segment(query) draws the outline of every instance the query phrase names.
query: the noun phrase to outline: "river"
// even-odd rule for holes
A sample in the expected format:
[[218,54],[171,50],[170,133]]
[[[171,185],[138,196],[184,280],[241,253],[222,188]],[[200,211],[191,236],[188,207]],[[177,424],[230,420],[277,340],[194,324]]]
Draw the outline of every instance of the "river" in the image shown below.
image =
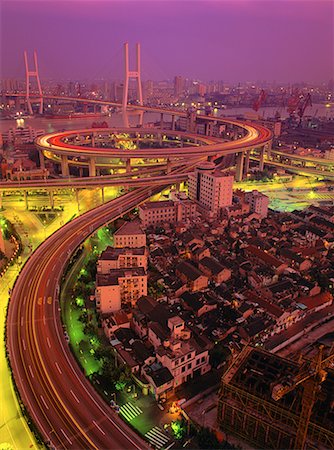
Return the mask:
[[[121,113],[114,113],[111,117],[107,116],[98,117],[62,119],[35,117],[25,119],[11,120],[0,120],[0,133],[6,132],[11,128],[32,126],[30,127],[43,130],[47,133],[62,130],[78,129],[91,127],[92,123],[106,121],[110,127],[123,126],[122,117]],[[323,104],[315,104],[311,107],[307,107],[306,116],[331,118],[334,119],[334,105],[327,107]],[[219,110],[216,112],[217,116],[229,117],[236,116],[254,117],[256,113],[250,108],[228,108],[223,111]],[[277,110],[283,119],[289,116],[286,109],[274,107],[262,107],[258,112],[259,118],[269,118],[274,116]],[[161,115],[154,113],[144,113],[144,123],[159,121]],[[130,116],[130,123],[132,127],[136,124],[136,116]],[[167,116],[165,120],[171,120]]]

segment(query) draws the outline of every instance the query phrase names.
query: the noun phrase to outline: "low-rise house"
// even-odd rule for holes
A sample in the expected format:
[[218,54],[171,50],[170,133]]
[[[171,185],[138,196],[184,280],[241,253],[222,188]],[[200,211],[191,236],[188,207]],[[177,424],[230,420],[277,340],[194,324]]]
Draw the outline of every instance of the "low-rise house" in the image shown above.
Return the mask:
[[289,248],[284,247],[280,249],[280,254],[284,259],[288,261],[290,267],[298,270],[302,272],[310,269],[312,265],[312,261],[303,257]]
[[115,331],[116,331],[120,328],[130,328],[130,320],[128,316],[125,311],[121,310],[120,310],[104,317],[102,317],[102,327],[108,339],[111,339]]
[[331,305],[333,301],[333,295],[329,292],[323,292],[319,294],[314,296],[304,297],[298,297],[296,300],[297,303],[303,305],[307,308],[308,312],[313,312],[318,311],[326,307]]
[[245,253],[250,257],[262,264],[268,266],[275,271],[276,274],[279,274],[283,272],[288,266],[288,265],[274,256],[252,245],[248,245],[250,246],[245,247]]
[[151,393],[155,396],[156,400],[166,399],[169,395],[173,393],[174,389],[174,378],[168,368],[157,362],[152,363],[154,364],[148,365],[143,367],[143,373],[150,384],[150,389]]
[[198,292],[190,293],[189,291],[185,291],[180,297],[185,309],[192,311],[197,317],[201,317],[202,315],[207,313],[213,310],[217,309],[217,303],[214,299],[207,295]]
[[231,278],[231,271],[227,268],[222,265],[219,261],[212,257],[205,257],[200,260],[199,265],[199,269],[213,281],[219,284],[228,280]]
[[208,284],[208,277],[203,274],[200,270],[190,263],[185,261],[183,261],[176,266],[176,274],[183,282],[187,284],[187,285],[191,291],[198,291],[207,288]]

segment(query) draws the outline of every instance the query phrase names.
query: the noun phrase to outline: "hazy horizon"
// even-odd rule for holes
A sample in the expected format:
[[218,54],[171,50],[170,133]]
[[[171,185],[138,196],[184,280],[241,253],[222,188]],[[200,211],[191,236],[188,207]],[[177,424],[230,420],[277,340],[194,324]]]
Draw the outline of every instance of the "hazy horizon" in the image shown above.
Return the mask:
[[147,1],[99,1],[95,2],[79,0],[55,1],[4,0],[1,4],[2,39],[1,45],[2,61],[0,74],[2,78],[24,78],[23,50],[27,49],[31,58],[34,48],[38,53],[41,79],[74,80],[122,79],[123,67],[123,43],[128,40],[131,58],[130,69],[134,68],[134,50],[136,42],[140,42],[142,49],[142,79],[172,80],[175,75],[205,81],[222,80],[228,83],[264,81],[282,83],[304,82],[310,84],[323,84],[334,77],[333,1],[276,0],[262,1],[258,0],[212,1],[194,0],[167,1],[163,0]]

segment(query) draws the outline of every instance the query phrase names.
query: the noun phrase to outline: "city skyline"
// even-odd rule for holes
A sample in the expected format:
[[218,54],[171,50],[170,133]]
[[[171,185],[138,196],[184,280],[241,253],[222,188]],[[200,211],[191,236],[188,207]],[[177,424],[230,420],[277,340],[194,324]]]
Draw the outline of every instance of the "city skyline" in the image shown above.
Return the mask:
[[142,79],[171,79],[176,75],[206,81],[218,79],[231,83],[262,80],[282,82],[300,82],[317,83],[326,82],[333,77],[333,3],[326,1],[274,1],[266,3],[262,1],[212,1],[160,2],[140,1],[95,2],[75,0],[66,2],[36,2],[27,1],[2,3],[2,78],[21,78],[23,74],[23,51],[37,49],[42,79],[121,79],[123,75],[122,53],[121,49],[123,42],[129,41],[131,50],[137,41],[142,43]]

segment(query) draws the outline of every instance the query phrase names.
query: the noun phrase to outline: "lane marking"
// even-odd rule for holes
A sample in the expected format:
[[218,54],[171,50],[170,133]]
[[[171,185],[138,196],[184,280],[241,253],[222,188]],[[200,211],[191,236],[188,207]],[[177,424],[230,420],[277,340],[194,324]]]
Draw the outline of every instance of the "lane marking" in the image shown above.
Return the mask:
[[25,305],[27,297],[28,296],[25,296],[23,301],[23,305]]
[[43,324],[46,325],[46,321],[45,314],[43,314]]
[[71,393],[77,402],[78,403],[80,403],[79,399],[77,397],[71,389],[70,391]]
[[51,345],[49,337],[46,338],[48,346],[50,349],[51,347]]
[[32,369],[30,364],[29,367],[28,365],[32,378],[34,378],[34,375]]
[[56,266],[56,264],[54,264],[52,269],[52,273],[53,272]]
[[24,350],[25,352],[26,350],[26,346],[25,341],[22,337],[22,342]]
[[57,362],[55,362],[55,365],[60,374],[62,374],[62,372]]
[[21,322],[20,320],[21,326],[22,328],[23,324],[23,316],[21,316]]
[[46,287],[48,287],[50,282],[50,279],[48,279],[46,285]]
[[99,426],[94,419],[93,421],[92,421],[99,431],[104,435],[105,435],[105,433]]
[[41,394],[40,396],[42,401],[46,408],[49,409],[49,408],[43,396]]
[[62,428],[60,429],[62,433],[69,443],[72,445],[72,442],[68,437]]

